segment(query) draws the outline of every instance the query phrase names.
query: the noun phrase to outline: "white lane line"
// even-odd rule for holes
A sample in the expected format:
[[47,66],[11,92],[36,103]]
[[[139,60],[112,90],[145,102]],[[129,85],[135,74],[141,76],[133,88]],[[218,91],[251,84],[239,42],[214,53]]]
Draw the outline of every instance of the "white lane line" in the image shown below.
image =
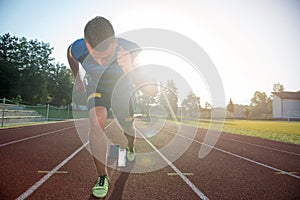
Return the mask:
[[[42,170],[41,170],[36,173],[42,174],[46,174],[50,173],[50,171]],[[69,172],[65,171],[56,171],[56,174],[66,174]]]
[[137,131],[145,140],[163,159],[176,173],[177,174],[181,177],[186,184],[196,193],[198,197],[199,197],[203,200],[208,200],[208,197],[197,188],[182,172],[172,164],[172,162],[167,159],[150,141],[138,130]]
[[[272,150],[280,152],[289,154],[293,155],[300,156],[300,154],[298,153],[288,151],[274,148],[270,147],[268,147],[261,145],[248,142],[246,142],[234,139],[222,137],[223,136],[220,136],[218,137],[226,140],[231,140],[237,142],[246,144],[262,148],[270,150]],[[189,124],[185,124],[183,125],[190,126],[195,127]],[[235,135],[236,134],[230,133],[227,134],[231,134]],[[243,136],[242,134],[241,136]]]
[[[89,141],[88,141],[75,151],[68,157],[54,168],[47,174],[38,181],[21,195],[15,200],[23,200],[27,198],[29,196],[35,191],[44,183],[53,175],[69,161],[74,157],[84,148],[89,144]],[[105,129],[109,127],[114,121],[114,120],[108,124],[105,128]]]
[[[37,135],[21,139],[16,140],[9,142],[1,144],[0,143],[0,148],[6,146],[20,142],[36,138],[51,134],[67,130],[75,127],[76,126],[72,126],[70,127],[69,127],[53,131],[44,133],[42,134]],[[80,126],[85,125],[87,124],[79,124],[81,125],[77,125]]]
[[[176,173],[167,173],[168,176],[178,176],[178,174]],[[188,176],[194,176],[194,174],[192,173],[182,173],[183,175]]]
[[254,144],[249,142],[246,142],[234,139],[222,137],[223,136],[219,137],[226,140],[229,140],[241,143],[250,145],[266,149],[276,151],[283,153],[285,153],[293,155],[300,156],[300,154],[298,153],[296,153],[288,151],[278,149],[270,147],[264,146],[258,144]]
[[45,182],[54,174],[70,160],[80,152],[84,147],[88,145],[88,142],[87,142],[84,144],[74,152],[67,158],[54,168],[37,182],[21,195],[15,200],[23,200],[27,198],[30,195],[36,190]]
[[[200,144],[208,146],[214,149],[230,155],[247,161],[261,166],[281,173],[281,174],[285,174],[292,177],[299,179],[300,179],[300,176],[298,176],[296,175],[285,171],[268,165],[261,163],[257,161],[252,160],[248,158],[246,158],[242,156],[229,152],[211,145],[205,144],[197,140],[192,139],[185,136],[179,135],[177,136],[179,136],[184,138],[195,142]],[[170,131],[165,129],[163,129],[164,131],[177,135],[175,132]]]

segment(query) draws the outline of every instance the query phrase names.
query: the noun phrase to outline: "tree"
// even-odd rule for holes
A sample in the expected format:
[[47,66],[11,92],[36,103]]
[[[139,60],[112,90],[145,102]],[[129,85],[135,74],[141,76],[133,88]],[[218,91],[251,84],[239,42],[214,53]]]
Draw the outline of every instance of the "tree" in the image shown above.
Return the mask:
[[173,80],[168,80],[166,86],[162,86],[159,96],[159,102],[161,106],[165,109],[167,113],[169,118],[175,118],[178,110],[178,106],[177,104],[178,102],[177,89]]
[[251,106],[250,116],[257,118],[262,118],[263,116],[271,114],[272,110],[270,110],[270,106],[269,105],[271,101],[270,97],[267,97],[266,93],[264,92],[255,91],[254,96],[251,100],[251,102],[250,106]]
[[278,83],[277,83],[273,85],[273,92],[283,92],[284,90],[284,86],[282,84]]
[[205,110],[211,111],[212,110],[212,106],[209,102],[205,102]]
[[135,99],[134,103],[135,101],[135,106],[138,111],[141,112],[142,115],[146,117],[150,116],[149,115],[150,104],[150,100],[148,96],[145,95],[140,91],[139,90],[135,92]]
[[182,104],[183,112],[187,114],[190,117],[199,117],[199,113],[201,108],[200,101],[200,97],[198,97],[191,91],[190,91],[186,98],[183,100]]
[[[18,38],[7,33],[0,37],[0,63],[1,67],[0,72],[1,79],[0,96],[12,99],[20,95],[24,101],[31,104],[43,103],[44,104],[52,100],[58,104],[66,104],[62,102],[71,102],[72,81],[73,77],[70,76],[70,72],[62,65],[53,63],[54,58],[51,57],[53,48],[47,43],[36,40],[29,40],[24,37]],[[54,92],[54,87],[59,87],[62,89],[56,89],[59,91]]]
[[0,97],[2,98],[6,97],[11,99],[17,96],[17,92],[19,73],[17,63],[13,62],[14,61],[16,56],[11,53],[15,49],[15,45],[18,39],[15,37],[7,33],[7,34],[4,35],[0,37],[0,90]]
[[230,97],[230,100],[227,106],[227,112],[232,114],[230,115],[233,116],[234,110],[234,105],[232,100]]
[[251,103],[250,105],[254,107],[256,106],[263,105],[265,103],[266,103],[267,96],[265,92],[261,92],[257,91],[254,93],[254,97],[251,99]]
[[250,108],[248,107],[246,107],[244,111],[244,117],[247,118],[249,117],[250,112]]
[[54,73],[50,74],[48,78],[48,90],[49,94],[48,94],[52,99],[51,104],[58,105],[67,105],[71,103],[72,101],[73,78],[72,71],[62,64],[57,63],[55,69]]
[[205,102],[205,107],[203,108],[201,108],[201,117],[206,118],[211,118],[212,110],[213,110],[212,106],[209,102]]
[[18,40],[18,38],[14,36],[12,36],[8,33],[7,33],[0,37],[0,60],[2,61],[6,61],[10,63],[14,63],[15,62],[17,58],[15,53],[15,45],[17,44]]
[[16,89],[18,85],[16,80],[18,79],[19,75],[19,74],[18,70],[16,66],[6,61],[0,60],[0,98],[4,98],[5,97],[11,99],[17,96],[17,92]]
[[36,40],[28,40],[23,37],[19,39],[16,45],[17,49],[15,51],[16,54],[20,55],[16,62],[18,63],[20,75],[20,83],[18,89],[19,94],[27,101],[37,103],[47,103],[48,95],[48,84],[49,80],[48,77],[55,69],[55,65],[50,62],[54,59],[50,56],[53,50],[48,43],[40,42]]

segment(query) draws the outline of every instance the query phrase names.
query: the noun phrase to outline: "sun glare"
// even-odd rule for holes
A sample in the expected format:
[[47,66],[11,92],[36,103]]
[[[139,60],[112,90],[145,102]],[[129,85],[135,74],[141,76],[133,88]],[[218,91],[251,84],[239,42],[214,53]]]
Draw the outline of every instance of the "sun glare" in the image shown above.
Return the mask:
[[[188,94],[191,90],[195,94],[201,98],[202,105],[206,101],[210,101],[209,88],[207,88],[205,81],[202,76],[200,72],[196,70],[194,66],[183,58],[171,52],[169,52],[162,50],[159,49],[155,50],[143,50],[140,57],[140,66],[147,65],[159,65],[163,67],[169,68],[170,72],[173,71],[179,75],[174,78],[178,80],[173,80],[178,90],[178,97],[181,102]],[[164,84],[173,77],[169,74],[157,74],[157,81],[161,82]],[[181,83],[185,80],[189,87],[185,87],[187,86]]]

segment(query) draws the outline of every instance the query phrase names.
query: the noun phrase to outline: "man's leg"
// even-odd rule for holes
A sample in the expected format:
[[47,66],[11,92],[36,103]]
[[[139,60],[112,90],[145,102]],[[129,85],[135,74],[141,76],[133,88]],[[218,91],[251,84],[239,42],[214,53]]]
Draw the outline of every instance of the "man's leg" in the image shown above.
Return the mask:
[[131,116],[129,120],[127,122],[125,118],[125,124],[123,121],[123,126],[124,132],[123,132],[125,136],[127,139],[127,147],[128,145],[127,152],[127,160],[130,161],[134,161],[136,156],[136,151],[134,143],[135,143],[136,134],[136,130],[133,124],[133,120]]
[[106,167],[107,153],[107,145],[104,131],[105,125],[107,118],[107,111],[105,107],[101,106],[97,106],[95,107],[90,109],[89,112],[90,126],[89,137],[89,141],[91,149],[92,154],[97,171],[97,173],[99,177],[96,184],[93,188],[93,195],[97,197],[102,197],[106,196],[108,189],[108,168]]
[[104,132],[105,125],[107,118],[107,111],[105,107],[99,106],[95,106],[97,107],[92,108],[89,110],[90,130],[89,135],[89,139],[91,150],[94,160],[98,175],[105,174],[107,174],[106,168],[104,163],[100,161],[106,162],[107,146],[105,141]]
[[[127,139],[127,144],[129,149],[130,149],[131,151],[134,146],[134,144],[136,136],[136,130],[134,125],[133,110],[133,102],[131,98],[128,105],[123,105],[122,103],[124,102],[120,102],[119,115],[117,118],[124,131],[125,136]],[[129,114],[128,112],[129,110]]]
[[123,131],[124,134],[127,139],[127,143],[129,148],[133,148],[134,146],[134,144],[136,136],[136,131],[133,125],[132,125],[128,128],[124,129],[124,133]]

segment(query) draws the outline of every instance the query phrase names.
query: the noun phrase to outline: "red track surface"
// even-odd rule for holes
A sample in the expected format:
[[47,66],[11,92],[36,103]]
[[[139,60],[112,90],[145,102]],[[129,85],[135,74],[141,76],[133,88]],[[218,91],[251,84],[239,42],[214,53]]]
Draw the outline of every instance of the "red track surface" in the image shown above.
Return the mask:
[[[199,129],[194,141],[186,152],[172,164],[181,172],[194,174],[185,176],[193,185],[209,199],[300,199],[300,146],[296,145],[231,134],[222,133],[214,149],[204,159],[199,159],[198,153],[206,131]],[[65,122],[25,127],[4,129],[0,129],[0,157],[1,161],[0,170],[0,199],[16,199],[43,178],[48,172],[41,173],[41,171],[51,171],[82,146],[83,144],[78,135],[73,122]],[[176,173],[169,165],[159,170],[152,172],[139,174],[122,172],[115,170],[111,176],[109,193],[106,199],[201,199],[179,175],[171,176],[167,173]],[[36,187],[27,199],[94,199],[91,195],[91,190],[97,177],[91,156],[84,147],[58,170],[62,173],[56,173],[40,185]],[[167,144],[176,132],[176,126],[168,123],[161,132],[148,140],[158,149]],[[114,122],[106,131],[113,139],[118,140],[121,145],[125,143],[117,126]],[[136,146],[138,152],[155,151],[144,139],[137,139]],[[83,120],[80,127],[88,127]]]

